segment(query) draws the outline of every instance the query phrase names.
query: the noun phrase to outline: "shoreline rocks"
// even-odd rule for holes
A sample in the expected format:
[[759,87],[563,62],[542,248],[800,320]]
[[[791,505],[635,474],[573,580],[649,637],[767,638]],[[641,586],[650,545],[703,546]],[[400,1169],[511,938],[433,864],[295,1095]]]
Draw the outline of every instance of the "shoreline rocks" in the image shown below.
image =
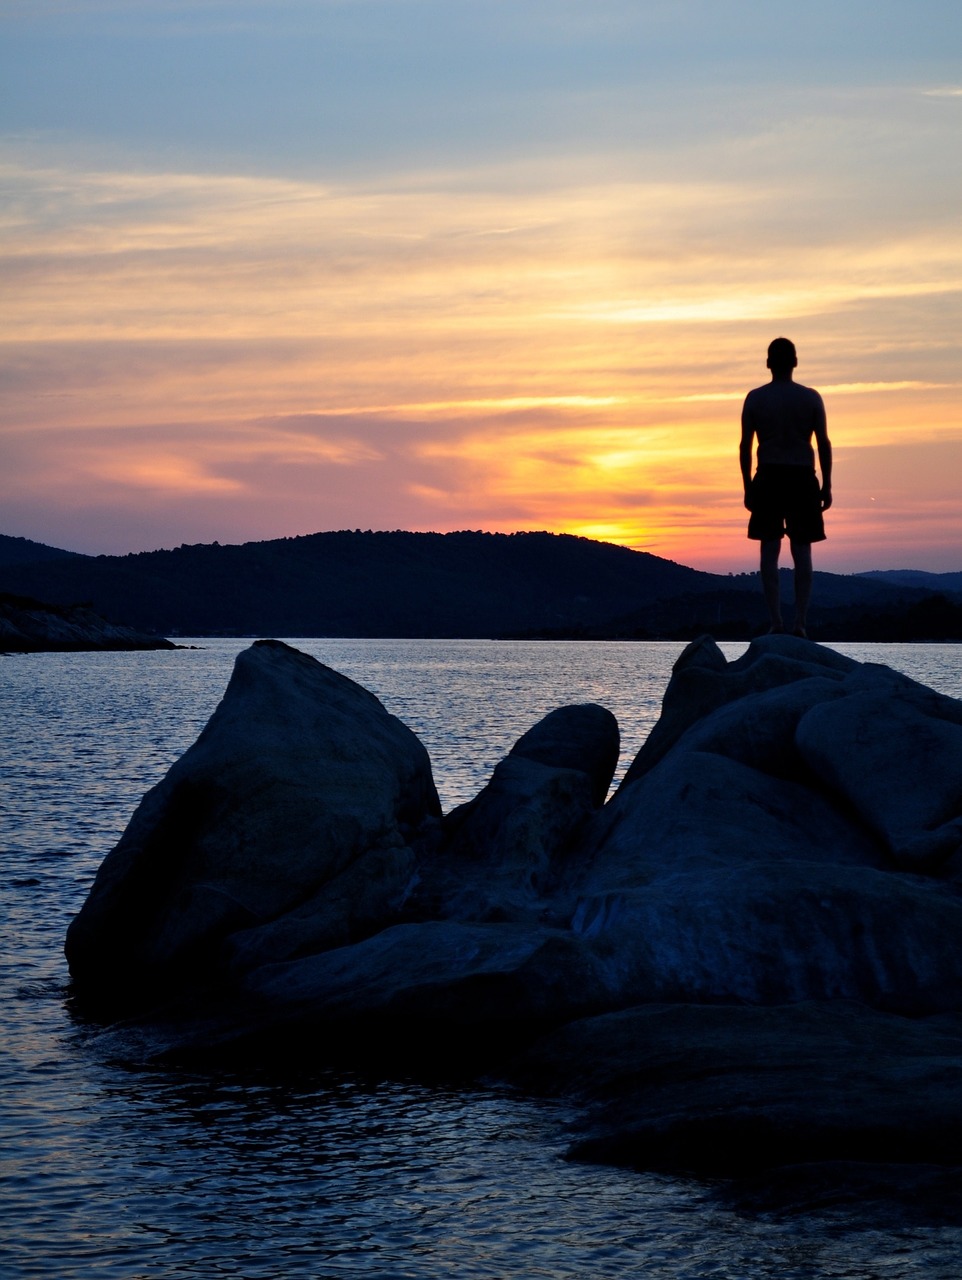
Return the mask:
[[117,651],[177,649],[177,645],[163,637],[147,635],[129,627],[111,623],[86,606],[45,604],[30,598],[0,593],[0,653],[72,652],[96,650]]
[[260,641],[240,656],[223,701],[196,743],[143,801],[68,932],[66,948],[78,1000],[115,1026],[104,1035],[118,1050],[157,1059],[273,1050],[290,1062],[340,1055],[449,1057],[538,1091],[571,1097],[584,1111],[571,1148],[577,1158],[726,1175],[805,1160],[962,1163],[962,922],[962,706],[883,667],[863,665],[796,637],[766,636],[730,664],[708,637],[692,643],[676,663],[659,722],[611,798],[605,799],[618,755],[618,725],[601,706],[560,707],[522,737],[475,800],[442,817],[425,748],[369,691],[278,641]]

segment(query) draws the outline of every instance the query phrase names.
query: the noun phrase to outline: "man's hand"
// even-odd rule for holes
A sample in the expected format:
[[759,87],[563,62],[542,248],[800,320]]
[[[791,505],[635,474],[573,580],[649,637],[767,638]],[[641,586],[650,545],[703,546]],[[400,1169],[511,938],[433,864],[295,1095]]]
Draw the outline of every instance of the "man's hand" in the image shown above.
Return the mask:
[[820,493],[820,504],[823,511],[828,510],[831,506],[833,501],[831,488],[827,486],[822,486]]

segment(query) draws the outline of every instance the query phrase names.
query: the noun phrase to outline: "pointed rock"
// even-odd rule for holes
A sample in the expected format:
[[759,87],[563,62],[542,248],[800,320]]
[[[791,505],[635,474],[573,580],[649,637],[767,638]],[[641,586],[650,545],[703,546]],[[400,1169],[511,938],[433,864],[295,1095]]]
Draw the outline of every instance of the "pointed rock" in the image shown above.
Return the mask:
[[578,704],[559,708],[551,712],[520,738],[508,756],[531,760],[552,768],[577,770],[586,774],[591,782],[592,801],[597,807],[604,803],[617,765],[620,748],[620,736],[616,718],[609,710],[596,704]]
[[616,719],[606,708],[586,703],[553,710],[523,736],[496,767],[489,783],[475,799],[453,811],[444,821],[444,839],[438,858],[424,870],[415,901],[424,912],[464,920],[520,920],[541,918],[562,869],[564,858],[588,817],[603,803],[617,763],[620,739]]
[[68,931],[65,947],[76,989],[107,1003],[140,1003],[154,990],[207,981],[217,969],[222,941],[231,933],[276,919],[311,896],[373,850],[403,867],[409,858],[405,848],[420,824],[441,814],[427,754],[419,740],[367,690],[311,658],[275,641],[260,641],[238,656],[225,696],[195,744],[173,766],[164,780],[146,795],[119,842],[102,864],[85,905]]

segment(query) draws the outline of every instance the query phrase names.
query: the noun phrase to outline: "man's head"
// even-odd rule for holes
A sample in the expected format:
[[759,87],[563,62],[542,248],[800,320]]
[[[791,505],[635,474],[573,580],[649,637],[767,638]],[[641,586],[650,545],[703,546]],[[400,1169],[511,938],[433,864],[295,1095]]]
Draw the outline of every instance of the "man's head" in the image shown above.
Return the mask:
[[767,355],[767,367],[774,373],[790,373],[797,365],[797,355],[795,345],[785,337],[778,337],[769,344]]

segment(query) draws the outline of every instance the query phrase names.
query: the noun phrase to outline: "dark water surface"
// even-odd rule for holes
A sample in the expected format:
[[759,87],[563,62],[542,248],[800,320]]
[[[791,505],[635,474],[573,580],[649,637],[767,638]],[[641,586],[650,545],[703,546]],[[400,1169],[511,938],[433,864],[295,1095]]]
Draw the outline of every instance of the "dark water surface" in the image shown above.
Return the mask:
[[[199,641],[205,648],[171,653],[38,655],[0,659],[0,912],[0,1182],[0,1273],[10,1276],[138,1280],[142,1277],[466,1277],[605,1277],[901,1280],[962,1278],[962,1227],[928,1224],[883,1208],[843,1203],[800,1214],[736,1212],[707,1184],[568,1163],[563,1158],[565,1109],[496,1090],[467,1089],[320,1071],[286,1079],[245,1071],[210,1074],[131,1070],[103,1059],[87,1029],[71,1020],[62,940],[102,858],[119,836],[138,800],[194,739],[224,691],[234,656],[247,641]],[[623,729],[623,770],[654,722],[678,645],[382,641],[303,641],[298,646],[365,684],[418,733],[430,751],[445,809],[475,794],[516,738],[554,706],[596,700],[613,709]],[[962,650],[953,646],[838,646],[862,660],[884,661],[954,696],[962,696]]]

